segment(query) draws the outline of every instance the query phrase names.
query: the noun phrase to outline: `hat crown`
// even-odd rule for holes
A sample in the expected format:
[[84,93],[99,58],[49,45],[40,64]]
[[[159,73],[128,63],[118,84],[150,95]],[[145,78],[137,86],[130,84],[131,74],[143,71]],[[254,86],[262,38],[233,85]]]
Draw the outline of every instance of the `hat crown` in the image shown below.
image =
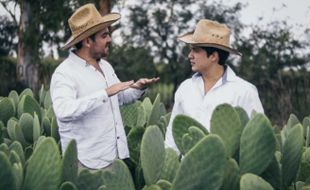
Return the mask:
[[100,22],[101,16],[93,4],[87,4],[76,10],[76,12],[68,19],[69,26],[73,36],[79,35],[82,32],[86,29]]
[[193,36],[194,41],[201,43],[219,44],[225,46],[230,47],[230,34],[231,34],[230,30],[225,24],[221,24],[215,21],[207,20],[208,19],[203,19],[198,22],[195,30]]

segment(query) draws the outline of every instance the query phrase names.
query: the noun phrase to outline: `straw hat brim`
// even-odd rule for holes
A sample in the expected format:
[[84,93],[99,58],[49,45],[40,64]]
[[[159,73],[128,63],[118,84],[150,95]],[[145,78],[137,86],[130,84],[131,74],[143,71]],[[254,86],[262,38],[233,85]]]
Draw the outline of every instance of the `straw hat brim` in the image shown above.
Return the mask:
[[120,14],[116,13],[111,13],[101,18],[101,20],[95,25],[82,32],[82,33],[76,36],[74,36],[72,35],[67,41],[62,48],[63,50],[67,49],[71,47],[82,40],[88,37],[105,28],[109,26],[120,18]]
[[197,42],[193,39],[193,34],[185,34],[185,35],[178,37],[178,39],[188,44],[190,44],[194,46],[205,47],[214,47],[228,52],[234,54],[241,56],[243,55],[238,51],[237,50],[230,47],[225,46],[220,44],[211,43]]

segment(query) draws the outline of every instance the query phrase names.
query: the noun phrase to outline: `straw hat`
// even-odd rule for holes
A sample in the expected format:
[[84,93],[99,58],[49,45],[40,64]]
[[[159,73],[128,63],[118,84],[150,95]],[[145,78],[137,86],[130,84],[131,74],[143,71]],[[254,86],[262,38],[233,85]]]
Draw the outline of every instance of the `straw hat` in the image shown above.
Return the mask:
[[100,14],[96,8],[93,4],[86,4],[75,11],[68,21],[70,29],[72,34],[65,44],[62,48],[62,49],[66,49],[73,46],[74,45],[84,39],[112,24],[112,23],[116,21],[120,18],[120,14],[116,13],[112,13],[102,16]]
[[221,24],[215,21],[213,21],[206,19],[204,19],[199,21],[194,32],[194,33],[184,35],[179,37],[178,39],[186,43],[190,44],[194,46],[210,47],[214,47],[220,49],[221,49],[230,53],[239,55],[241,56],[242,54],[230,46],[230,34],[231,34],[230,30],[225,24]]

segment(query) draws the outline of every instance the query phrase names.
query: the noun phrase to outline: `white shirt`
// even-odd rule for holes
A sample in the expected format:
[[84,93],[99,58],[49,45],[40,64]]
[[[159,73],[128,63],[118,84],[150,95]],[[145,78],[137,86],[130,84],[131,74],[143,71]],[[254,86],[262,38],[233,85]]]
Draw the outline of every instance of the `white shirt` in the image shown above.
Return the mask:
[[165,143],[167,147],[170,147],[179,152],[172,136],[172,123],[176,115],[183,114],[192,117],[198,121],[210,132],[210,122],[213,111],[219,104],[227,103],[233,106],[241,106],[247,113],[250,116],[253,110],[257,112],[263,113],[264,111],[255,86],[239,77],[233,72],[231,68],[227,66],[224,74],[209,91],[205,94],[204,85],[204,81],[199,73],[194,74],[191,79],[188,79],[182,82],[175,94],[175,101],[171,115],[171,119],[167,128]]
[[56,115],[59,128],[59,132],[61,140],[62,150],[64,152],[70,140],[75,139],[77,143],[78,154],[78,158],[81,163],[86,166],[93,169],[99,169],[107,166],[112,163],[115,159],[119,158],[123,159],[129,157],[129,152],[125,133],[119,108],[120,104],[132,102],[143,94],[143,91],[134,89],[128,89],[117,94],[111,97],[107,96],[106,88],[116,83],[120,82],[115,73],[111,65],[105,60],[100,60],[99,65],[102,70],[104,75],[72,52],[70,52],[69,57],[60,64],[55,71],[52,77],[50,90],[53,104],[53,108]]

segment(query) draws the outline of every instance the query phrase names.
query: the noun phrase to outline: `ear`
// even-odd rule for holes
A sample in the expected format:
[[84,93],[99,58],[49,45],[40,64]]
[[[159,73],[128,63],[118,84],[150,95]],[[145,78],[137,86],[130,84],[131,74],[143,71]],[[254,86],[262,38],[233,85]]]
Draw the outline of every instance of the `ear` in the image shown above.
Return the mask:
[[211,55],[210,57],[212,62],[218,62],[219,60],[219,55],[217,51],[214,51]]
[[87,47],[88,48],[89,48],[92,42],[92,41],[89,37],[85,39],[82,41],[83,46]]

